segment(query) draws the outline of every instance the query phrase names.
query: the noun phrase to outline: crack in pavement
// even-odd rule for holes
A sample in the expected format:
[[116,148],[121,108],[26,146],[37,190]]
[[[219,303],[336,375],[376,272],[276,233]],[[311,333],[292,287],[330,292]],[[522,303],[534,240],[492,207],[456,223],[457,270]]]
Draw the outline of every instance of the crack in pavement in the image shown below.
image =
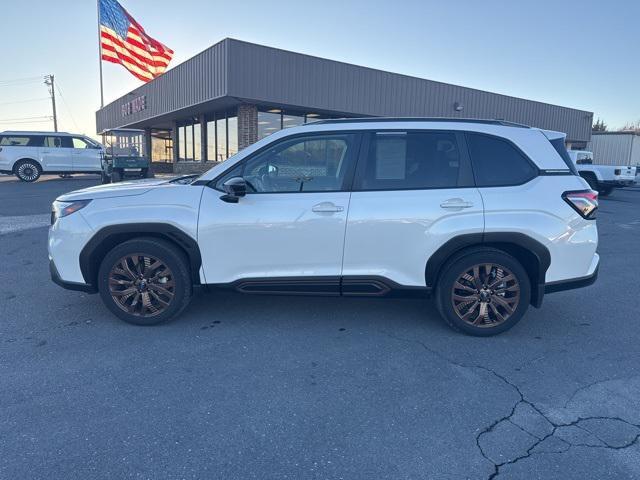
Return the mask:
[[[389,337],[402,342],[416,344],[447,363],[461,368],[482,370],[491,374],[516,392],[518,399],[512,406],[509,413],[495,420],[479,432],[475,438],[477,447],[481,455],[494,466],[494,471],[489,475],[488,480],[494,479],[500,474],[502,469],[532,456],[547,453],[564,453],[572,447],[580,447],[617,450],[625,449],[637,444],[640,439],[640,424],[636,424],[619,417],[611,416],[597,416],[577,417],[574,421],[563,423],[552,420],[532,402],[526,399],[523,393],[517,385],[509,380],[503,375],[488,367],[481,365],[467,364],[453,360],[419,340],[402,338],[387,332],[383,332]],[[498,428],[504,421],[516,427],[533,439],[532,443],[523,453],[503,462],[494,461],[482,445],[482,439]],[[620,422],[637,430],[635,436],[620,445],[615,445],[605,440],[581,423],[599,420],[609,422]],[[551,426],[551,431],[542,436],[536,435],[513,420],[519,405],[525,405],[531,408],[537,415]],[[569,440],[558,435],[564,429],[568,429],[573,426],[596,438],[602,445]],[[558,441],[567,447],[563,450],[549,451],[536,451],[542,444],[551,439]],[[598,384],[606,382],[608,380],[600,380],[576,389],[565,404],[565,408],[579,392]]]

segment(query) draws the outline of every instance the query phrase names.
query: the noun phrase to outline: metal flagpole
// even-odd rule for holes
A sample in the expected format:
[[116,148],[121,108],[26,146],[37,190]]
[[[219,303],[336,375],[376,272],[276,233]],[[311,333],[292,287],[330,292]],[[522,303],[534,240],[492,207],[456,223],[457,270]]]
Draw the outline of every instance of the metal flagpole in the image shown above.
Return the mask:
[[103,108],[104,106],[103,77],[102,60],[102,49],[100,21],[100,0],[97,0],[97,6],[98,34],[99,56],[99,64],[100,86],[100,107]]

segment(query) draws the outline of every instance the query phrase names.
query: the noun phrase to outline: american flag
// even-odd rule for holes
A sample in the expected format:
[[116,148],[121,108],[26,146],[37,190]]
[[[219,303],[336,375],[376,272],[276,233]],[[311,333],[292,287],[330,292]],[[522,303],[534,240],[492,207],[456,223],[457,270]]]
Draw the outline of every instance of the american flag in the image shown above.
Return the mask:
[[165,71],[174,53],[171,49],[149,36],[142,27],[116,0],[100,0],[99,6],[100,24],[101,48],[103,60],[122,65],[140,80],[147,82],[157,77]]

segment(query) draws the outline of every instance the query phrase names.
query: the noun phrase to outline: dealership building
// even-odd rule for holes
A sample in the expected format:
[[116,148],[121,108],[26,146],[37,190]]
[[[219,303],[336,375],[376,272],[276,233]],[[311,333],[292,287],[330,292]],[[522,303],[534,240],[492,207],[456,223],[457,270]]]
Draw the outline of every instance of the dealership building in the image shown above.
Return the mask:
[[583,148],[590,141],[593,113],[369,68],[230,39],[225,39],[149,82],[118,99],[96,112],[97,133],[116,128],[137,128],[146,130],[146,144],[156,171],[196,172],[209,168],[212,163],[222,161],[241,149],[278,130],[325,118],[393,116],[412,117],[447,117],[496,119],[515,122],[566,133],[568,143],[575,148]]

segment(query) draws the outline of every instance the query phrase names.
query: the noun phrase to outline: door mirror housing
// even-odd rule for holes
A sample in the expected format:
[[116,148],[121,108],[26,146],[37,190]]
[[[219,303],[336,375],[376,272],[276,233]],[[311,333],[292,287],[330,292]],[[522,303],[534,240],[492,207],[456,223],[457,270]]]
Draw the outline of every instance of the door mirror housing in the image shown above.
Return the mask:
[[240,177],[233,177],[223,183],[223,188],[226,194],[220,197],[224,201],[230,203],[238,203],[240,197],[245,196],[247,191],[247,184],[244,178]]

